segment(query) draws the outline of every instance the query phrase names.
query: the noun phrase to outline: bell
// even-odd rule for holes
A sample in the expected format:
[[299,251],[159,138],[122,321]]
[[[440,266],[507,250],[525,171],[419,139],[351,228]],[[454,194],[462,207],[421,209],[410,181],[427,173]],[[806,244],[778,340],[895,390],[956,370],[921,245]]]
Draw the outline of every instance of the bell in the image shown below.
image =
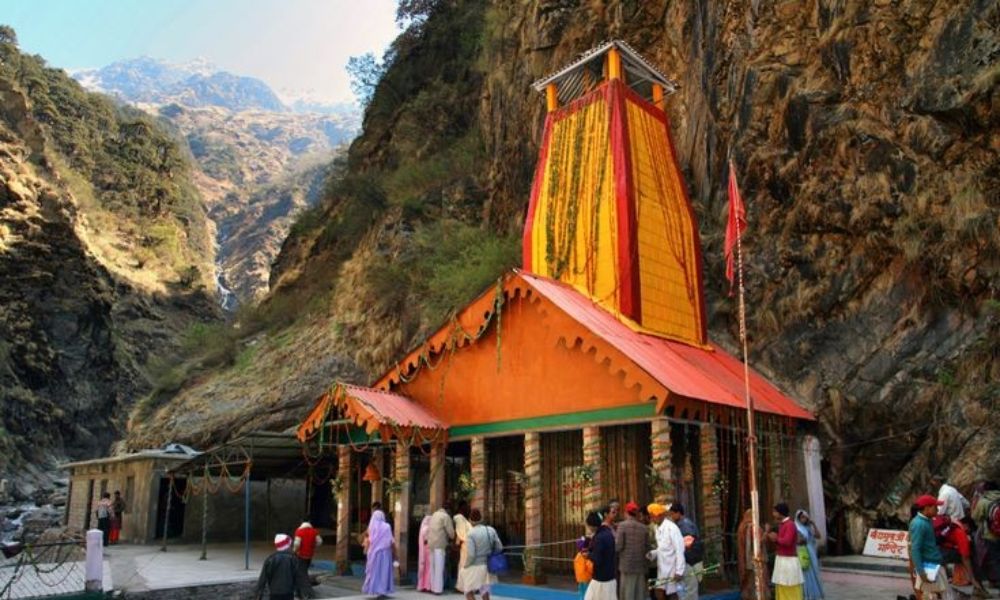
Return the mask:
[[363,477],[363,481],[371,482],[375,482],[380,481],[382,477],[377,467],[373,463],[369,463],[366,468],[365,473]]

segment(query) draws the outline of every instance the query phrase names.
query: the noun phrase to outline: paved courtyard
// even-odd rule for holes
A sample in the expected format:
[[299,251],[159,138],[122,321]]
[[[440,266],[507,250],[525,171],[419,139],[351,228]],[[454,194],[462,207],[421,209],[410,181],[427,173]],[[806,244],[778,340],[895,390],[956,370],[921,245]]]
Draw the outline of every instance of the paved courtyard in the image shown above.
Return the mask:
[[[170,546],[167,552],[161,552],[157,546],[114,546],[107,549],[115,590],[137,591],[231,582],[246,582],[255,580],[263,561],[274,550],[269,543],[252,544],[249,570],[244,569],[244,552],[242,544],[219,544],[209,546],[207,560],[200,561],[201,548],[196,545]],[[895,600],[897,595],[907,595],[909,587],[908,579],[891,574],[876,574],[824,571],[823,578],[829,600]],[[352,578],[333,578],[318,590],[326,597],[352,598],[362,599],[357,593],[361,582]],[[395,596],[399,600],[426,600],[429,595],[403,589]]]

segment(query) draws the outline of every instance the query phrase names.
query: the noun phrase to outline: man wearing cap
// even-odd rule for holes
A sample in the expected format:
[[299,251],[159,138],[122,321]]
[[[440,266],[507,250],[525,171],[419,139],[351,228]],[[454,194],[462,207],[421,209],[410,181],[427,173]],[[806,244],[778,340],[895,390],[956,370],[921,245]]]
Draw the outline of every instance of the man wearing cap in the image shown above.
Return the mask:
[[684,557],[684,541],[680,530],[674,522],[667,518],[667,507],[654,503],[648,506],[648,511],[653,522],[657,524],[656,547],[647,557],[651,560],[655,560],[657,567],[657,584],[655,590],[658,600],[678,600],[678,591],[683,588],[682,582],[686,568],[686,563]]
[[292,538],[286,534],[277,534],[274,539],[276,551],[265,560],[254,593],[255,600],[263,600],[266,588],[269,600],[292,600],[297,595],[302,598],[315,598],[313,590],[304,570],[300,568],[299,560],[292,552]]
[[646,554],[650,550],[647,527],[637,520],[640,509],[636,502],[628,502],[625,507],[626,519],[619,524],[615,533],[615,547],[619,562],[620,579],[619,600],[645,600],[648,596],[648,591],[646,579],[647,567]]
[[942,598],[949,588],[945,570],[941,567],[943,558],[935,537],[932,520],[938,513],[938,507],[944,503],[930,495],[922,495],[916,499],[914,504],[918,511],[909,524],[909,554],[914,570],[915,590],[922,592],[925,600]]
[[678,527],[683,537],[685,547],[684,554],[687,567],[685,573],[683,582],[685,591],[679,600],[699,600],[699,579],[698,572],[703,569],[704,545],[697,526],[691,519],[685,516],[684,506],[679,502],[675,502],[669,505],[668,516]]

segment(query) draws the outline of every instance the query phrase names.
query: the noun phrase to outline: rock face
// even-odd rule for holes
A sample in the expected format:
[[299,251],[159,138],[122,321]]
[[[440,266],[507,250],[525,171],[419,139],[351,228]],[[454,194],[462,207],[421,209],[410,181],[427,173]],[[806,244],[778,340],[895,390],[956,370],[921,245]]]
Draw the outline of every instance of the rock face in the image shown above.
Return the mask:
[[199,169],[194,179],[216,228],[217,262],[220,275],[225,284],[235,295],[235,302],[226,309],[234,309],[236,304],[253,304],[267,293],[271,265],[296,215],[316,202],[322,194],[332,159],[354,132],[353,122],[340,116],[249,110],[233,112],[220,108],[191,108],[177,104],[162,106],[140,105],[150,112],[167,118],[183,135]]
[[[962,489],[980,477],[1000,478],[998,422],[1000,224],[1000,91],[1000,5],[985,0],[869,2],[812,0],[800,3],[535,0],[524,2],[439,2],[394,45],[392,62],[367,112],[363,132],[349,152],[347,182],[326,199],[321,225],[302,226],[287,240],[272,275],[271,304],[324,297],[327,352],[348,357],[370,375],[383,369],[425,331],[424,314],[414,314],[417,295],[401,287],[402,276],[391,268],[420,249],[419,228],[431,219],[483,224],[483,238],[520,230],[544,116],[544,101],[528,84],[610,37],[622,37],[681,85],[667,103],[674,137],[700,224],[713,339],[733,340],[737,329],[735,303],[726,297],[722,263],[727,155],[734,157],[751,223],[746,244],[751,362],[818,415],[833,535],[856,550],[867,525],[900,522],[908,512],[908,501],[925,490],[930,471],[941,471]],[[408,203],[392,203],[392,186],[412,157],[426,157],[472,131],[484,149],[436,178],[438,203],[415,216]],[[242,380],[232,370],[187,389],[159,417],[167,432],[213,386]],[[269,383],[254,392],[274,396],[280,383]],[[261,419],[244,403],[240,419]]]

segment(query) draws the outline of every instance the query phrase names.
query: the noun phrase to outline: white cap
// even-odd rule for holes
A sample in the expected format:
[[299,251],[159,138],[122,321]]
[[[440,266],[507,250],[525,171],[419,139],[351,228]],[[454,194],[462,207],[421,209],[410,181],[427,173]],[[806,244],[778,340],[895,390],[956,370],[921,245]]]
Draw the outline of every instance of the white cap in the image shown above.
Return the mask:
[[286,534],[277,534],[274,539],[274,545],[278,551],[283,551],[288,549],[291,547],[292,541],[290,537]]

